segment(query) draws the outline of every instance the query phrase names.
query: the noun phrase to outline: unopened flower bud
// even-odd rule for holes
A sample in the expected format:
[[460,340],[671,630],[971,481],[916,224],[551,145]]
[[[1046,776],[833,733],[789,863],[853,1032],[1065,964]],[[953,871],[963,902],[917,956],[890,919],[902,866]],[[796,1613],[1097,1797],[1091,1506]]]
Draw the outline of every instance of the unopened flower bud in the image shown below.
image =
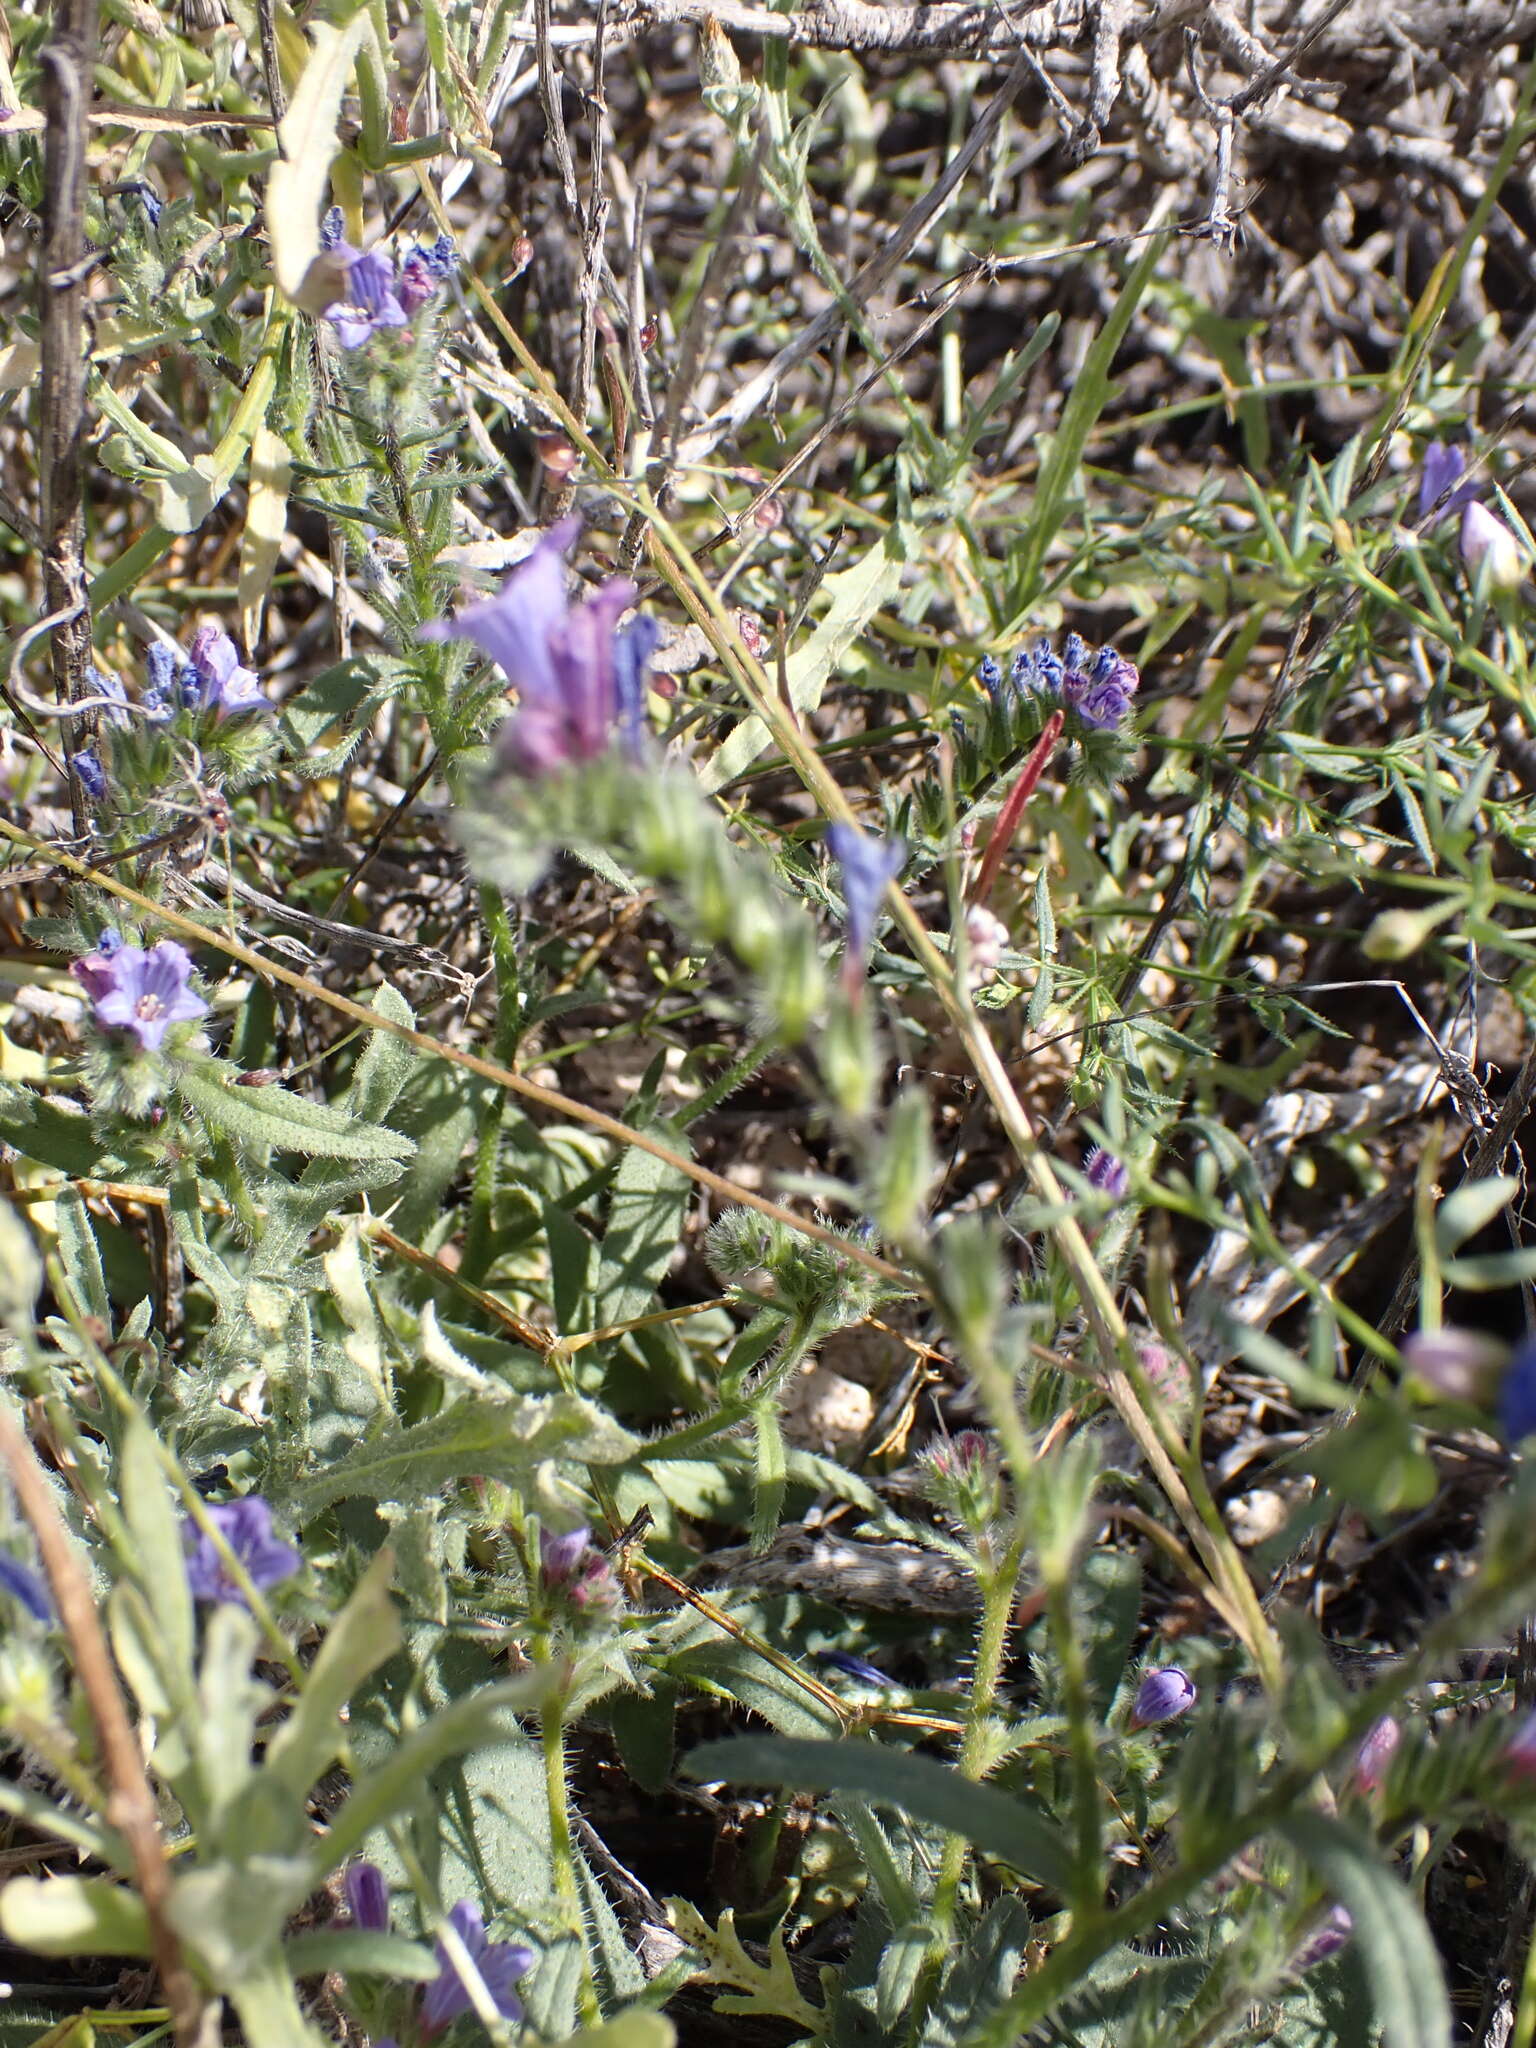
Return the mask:
[[1297,1972],[1304,1972],[1337,1952],[1351,1937],[1353,1930],[1352,1917],[1344,1906],[1336,1904],[1318,1930],[1297,1953],[1291,1967]]
[[1490,589],[1496,592],[1514,592],[1523,579],[1524,567],[1518,542],[1507,526],[1479,502],[1472,502],[1463,509],[1459,540],[1460,553],[1469,573],[1475,579],[1485,575]]
[[1129,1725],[1133,1729],[1168,1721],[1185,1713],[1197,1700],[1197,1688],[1182,1668],[1169,1666],[1151,1670],[1143,1677],[1132,1706]]
[[1509,1359],[1508,1347],[1488,1333],[1456,1328],[1443,1328],[1413,1333],[1401,1344],[1402,1354],[1413,1376],[1433,1391],[1448,1398],[1483,1405],[1493,1402],[1501,1375]]
[[1130,1178],[1128,1169],[1120,1159],[1104,1148],[1095,1146],[1089,1153],[1083,1167],[1084,1176],[1092,1188],[1114,1204],[1124,1200],[1129,1190]]
[[1391,1716],[1383,1716],[1369,1729],[1356,1754],[1353,1772],[1354,1783],[1360,1791],[1368,1793],[1378,1790],[1383,1782],[1392,1758],[1401,1742],[1402,1731],[1398,1722]]

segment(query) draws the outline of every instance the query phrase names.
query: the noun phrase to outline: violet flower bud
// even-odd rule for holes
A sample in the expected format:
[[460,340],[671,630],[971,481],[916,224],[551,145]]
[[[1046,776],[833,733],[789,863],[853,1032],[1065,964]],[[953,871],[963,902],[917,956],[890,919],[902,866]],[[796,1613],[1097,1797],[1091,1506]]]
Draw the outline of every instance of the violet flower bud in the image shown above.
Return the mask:
[[349,1865],[344,1873],[343,1886],[353,1925],[368,1932],[387,1932],[390,1925],[389,1891],[385,1878],[377,1865],[366,1861],[358,1861]]
[[1195,1704],[1197,1689],[1185,1671],[1175,1665],[1149,1670],[1140,1683],[1132,1705],[1129,1726],[1132,1730],[1178,1718]]
[[1354,1783],[1361,1792],[1368,1793],[1378,1790],[1383,1783],[1392,1758],[1401,1742],[1402,1732],[1400,1725],[1392,1716],[1383,1716],[1375,1722],[1362,1741],[1356,1753],[1353,1770]]
[[1299,1973],[1308,1970],[1339,1951],[1351,1937],[1353,1930],[1352,1917],[1344,1906],[1336,1903],[1320,1927],[1308,1940],[1293,1958],[1292,1969]]
[[1121,1160],[1105,1148],[1094,1146],[1084,1162],[1083,1173],[1090,1186],[1114,1204],[1124,1200],[1129,1190],[1130,1182],[1129,1170]]
[[1485,1332],[1454,1328],[1442,1328],[1413,1333],[1402,1342],[1402,1355],[1412,1375],[1431,1390],[1450,1399],[1488,1406],[1493,1400],[1510,1354],[1507,1345]]
[[1514,1349],[1499,1385],[1498,1398],[1498,1416],[1506,1438],[1513,1444],[1536,1434],[1536,1337],[1528,1336]]

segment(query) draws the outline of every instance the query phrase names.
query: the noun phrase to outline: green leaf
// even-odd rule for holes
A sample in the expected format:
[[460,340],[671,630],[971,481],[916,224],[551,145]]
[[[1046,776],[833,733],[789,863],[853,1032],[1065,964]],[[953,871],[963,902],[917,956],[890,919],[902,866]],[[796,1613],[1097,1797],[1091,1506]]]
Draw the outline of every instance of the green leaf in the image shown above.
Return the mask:
[[825,2015],[801,1995],[785,1946],[782,1929],[775,1928],[768,1944],[768,1963],[759,1963],[748,1954],[735,1931],[732,1911],[723,1912],[717,1928],[712,1928],[691,1904],[677,1897],[665,1901],[675,1933],[704,1959],[704,1981],[732,1987],[732,1994],[718,1998],[715,2008],[722,2012],[785,2017],[819,2035]]
[[22,1344],[30,1344],[36,1305],[42,1287],[43,1269],[29,1232],[9,1201],[0,1201],[0,1324],[12,1330]]
[[1536,1278],[1536,1248],[1528,1247],[1521,1250],[1449,1259],[1442,1264],[1442,1278],[1446,1285],[1468,1292],[1489,1292],[1516,1287]]
[[333,1973],[349,1978],[354,1975],[374,1975],[402,1982],[426,1983],[438,1976],[440,1967],[432,1948],[398,1935],[352,1927],[326,1927],[295,1936],[283,1944],[283,1956],[292,1976],[298,1978]]
[[134,1550],[129,1565],[154,1618],[155,1634],[149,1644],[169,1698],[178,1709],[190,1703],[194,1689],[195,1614],[186,1572],[183,1522],[163,1472],[155,1439],[144,1419],[135,1412],[126,1422],[118,1463],[118,1482],[127,1532]]
[[1428,1928],[1408,1889],[1378,1859],[1374,1849],[1343,1823],[1316,1812],[1295,1813],[1278,1824],[1277,1831],[1306,1859],[1352,1916],[1355,1939],[1366,1969],[1387,2048],[1445,2048],[1453,2033],[1453,2019],[1440,1964]]
[[[877,611],[899,592],[906,557],[902,529],[895,525],[850,568],[827,575],[823,586],[833,601],[807,640],[787,658],[786,675],[790,700],[801,715],[816,710],[831,673]],[[772,736],[766,723],[754,714],[737,725],[698,773],[702,791],[711,794],[748,768],[768,745]]]
[[568,2036],[553,2048],[675,2048],[676,2032],[671,2022],[660,2014],[642,2011],[630,2011],[604,2024]]
[[238,1069],[223,1062],[207,1060],[184,1070],[177,1085],[182,1096],[217,1128],[249,1146],[329,1158],[404,1162],[414,1149],[410,1141],[392,1131],[371,1126],[333,1106],[300,1097],[279,1087],[249,1088],[235,1085]]
[[956,1769],[929,1758],[860,1739],[823,1742],[759,1736],[712,1742],[694,1750],[683,1762],[688,1774],[698,1779],[761,1782],[796,1790],[850,1793],[876,1806],[893,1806],[905,1814],[961,1836],[1031,1879],[1058,1891],[1068,1887],[1072,1862],[1065,1834],[1020,1798],[967,1780]]
[[391,1550],[381,1550],[332,1625],[306,1677],[301,1697],[269,1747],[264,1768],[296,1798],[301,1798],[340,1753],[343,1741],[342,1712],[358,1687],[398,1649],[402,1630],[389,1590],[394,1561]]
[[112,1955],[147,1956],[151,1953],[149,1923],[142,1905],[133,1891],[106,1878],[63,1875],[39,1879],[28,1877],[13,1878],[0,1891],[0,1927],[9,1941],[36,1954],[53,1957]]
[[408,1428],[383,1430],[296,1491],[296,1505],[301,1520],[307,1520],[337,1499],[360,1498],[409,1502],[422,1499],[454,1480],[474,1476],[500,1480],[510,1486],[527,1487],[539,1464],[555,1459],[602,1464],[624,1463],[640,1449],[638,1441],[594,1405],[576,1396],[562,1394],[505,1401],[463,1398],[431,1420]]
[[1442,1262],[1452,1257],[1458,1247],[1497,1217],[1519,1191],[1519,1181],[1511,1175],[1498,1175],[1460,1186],[1439,1205],[1434,1221],[1436,1251]]
[[61,1107],[31,1090],[0,1080],[0,1139],[30,1160],[75,1177],[87,1178],[97,1174],[107,1158],[90,1117]]
[[1141,298],[1153,276],[1167,239],[1165,231],[1153,234],[1118,295],[1113,311],[1096,337],[1076,375],[1040,471],[1030,507],[1014,599],[1019,608],[1032,606],[1039,592],[1046,553],[1061,532],[1066,495],[1078,471],[1089,434],[1111,395],[1110,369]]
[[[692,1185],[686,1175],[648,1153],[632,1147],[625,1152],[613,1180],[596,1287],[595,1326],[604,1327],[638,1318],[652,1307],[655,1290],[678,1248]],[[687,1142],[664,1125],[648,1132],[684,1152]]]
[[[268,173],[264,215],[276,279],[284,294],[302,304],[305,281],[319,250],[319,225],[331,164],[340,146],[338,129],[342,100],[359,43],[368,27],[367,12],[359,9],[343,27],[321,21],[312,30],[313,49],[279,129],[281,154]],[[324,304],[309,308],[319,313]]]
[[96,1317],[110,1329],[114,1319],[102,1265],[100,1250],[89,1214],[77,1189],[71,1187],[64,1190],[55,1206],[60,1255],[83,1310]]

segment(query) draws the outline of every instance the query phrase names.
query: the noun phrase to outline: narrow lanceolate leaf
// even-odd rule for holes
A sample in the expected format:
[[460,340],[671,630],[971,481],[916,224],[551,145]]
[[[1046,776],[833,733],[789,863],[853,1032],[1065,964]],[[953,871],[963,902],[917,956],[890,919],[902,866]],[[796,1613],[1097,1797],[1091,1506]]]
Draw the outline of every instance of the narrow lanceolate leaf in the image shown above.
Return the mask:
[[1426,1922],[1405,1885],[1378,1860],[1374,1850],[1345,1825],[1319,1813],[1294,1813],[1277,1830],[1304,1857],[1349,1912],[1387,2048],[1443,2048],[1452,2037],[1452,2015],[1440,1965]]
[[319,250],[319,222],[324,205],[330,168],[339,148],[338,125],[342,99],[361,39],[368,25],[366,12],[356,11],[343,27],[321,22],[312,30],[313,50],[279,131],[282,154],[268,175],[265,212],[274,273],[281,290],[296,303],[305,303],[304,284]]
[[415,1148],[410,1140],[390,1130],[363,1122],[332,1106],[295,1095],[280,1087],[248,1088],[234,1084],[235,1069],[210,1061],[184,1071],[177,1084],[181,1094],[201,1115],[232,1138],[252,1146],[327,1158],[406,1161]]
[[258,647],[265,604],[279,560],[287,524],[287,504],[292,475],[292,460],[283,439],[263,423],[257,427],[251,443],[246,522],[241,548],[238,591],[242,635],[246,646],[253,654]]
[[552,1459],[608,1464],[624,1462],[638,1450],[638,1442],[597,1407],[575,1396],[563,1394],[502,1402],[462,1399],[435,1418],[412,1427],[381,1432],[300,1489],[295,1504],[305,1520],[336,1500],[355,1497],[407,1502],[425,1497],[453,1480],[471,1476],[491,1478],[513,1486],[529,1484],[537,1465]]
[[955,1769],[936,1760],[865,1741],[822,1742],[772,1737],[748,1737],[706,1744],[690,1753],[684,1767],[695,1779],[772,1784],[796,1790],[847,1793],[960,1835],[1039,1883],[1062,1889],[1070,1877],[1071,1857],[1066,1837],[1038,1808],[1013,1795],[967,1780]]

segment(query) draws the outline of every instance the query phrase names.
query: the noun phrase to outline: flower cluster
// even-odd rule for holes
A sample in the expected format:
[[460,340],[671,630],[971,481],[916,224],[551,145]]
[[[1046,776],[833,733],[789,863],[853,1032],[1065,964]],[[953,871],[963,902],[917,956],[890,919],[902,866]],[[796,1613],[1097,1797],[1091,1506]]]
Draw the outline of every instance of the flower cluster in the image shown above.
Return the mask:
[[148,684],[141,706],[153,722],[165,722],[180,708],[221,720],[271,708],[254,671],[242,665],[236,643],[218,626],[199,627],[185,655],[170,642],[156,642],[146,653],[145,668]]
[[1436,524],[1454,512],[1460,514],[1458,549],[1469,575],[1475,580],[1482,571],[1492,589],[1510,592],[1518,587],[1524,573],[1519,545],[1509,528],[1480,501],[1475,484],[1463,481],[1467,461],[1460,447],[1436,441],[1426,447],[1417,497],[1417,518],[1422,522],[1440,499],[1445,498],[1435,518]]
[[[535,1961],[533,1952],[524,1945],[490,1941],[482,1912],[469,1902],[459,1902],[447,1916],[499,2014],[513,2024],[522,2019],[522,2007],[513,1988]],[[422,2044],[435,2040],[456,2019],[474,2009],[470,1989],[441,1939],[435,1944],[438,1973],[422,1994],[410,2038]],[[385,1933],[390,1927],[389,1893],[382,1871],[370,1862],[351,1864],[344,1875],[344,1887],[353,1925],[364,1932]],[[374,2048],[398,2048],[390,2037],[376,2042]]]
[[634,602],[637,587],[627,578],[611,577],[574,607],[567,597],[565,556],[579,531],[579,521],[571,517],[552,527],[507,578],[499,595],[464,608],[450,620],[430,621],[419,629],[423,640],[468,639],[498,665],[519,694],[518,712],[501,728],[497,750],[503,765],[533,779],[607,753],[616,725],[632,757],[642,747],[647,666],[659,633],[654,621],[640,617],[618,630],[618,619]]
[[[1138,668],[1110,645],[1094,650],[1076,632],[1067,635],[1059,655],[1043,637],[1014,655],[1007,680],[1014,696],[1031,695],[1054,700],[1075,713],[1081,724],[1093,730],[1117,731],[1130,711],[1140,683]],[[1005,683],[1000,665],[989,655],[979,666],[978,677],[993,704],[1005,703]]]
[[539,1533],[541,1579],[546,1594],[581,1618],[594,1618],[615,1612],[622,1603],[622,1595],[607,1555],[592,1544],[589,1529],[584,1524],[559,1537],[542,1528]]
[[[269,1505],[257,1494],[207,1508],[208,1516],[259,1592],[264,1592],[296,1573],[303,1564],[301,1553],[274,1533]],[[245,1593],[231,1575],[213,1539],[194,1523],[185,1524],[187,1578],[195,1600],[246,1605]]]
[[381,331],[409,329],[416,314],[432,300],[457,263],[457,256],[450,238],[442,234],[430,246],[415,245],[398,265],[378,247],[362,253],[343,240],[341,209],[332,207],[321,224],[320,242],[342,266],[344,296],[326,306],[324,316],[334,328],[340,346],[350,352],[363,346]]
[[143,1053],[159,1052],[168,1030],[175,1024],[194,1021],[207,1014],[208,1005],[189,988],[193,961],[177,942],[164,939],[148,950],[126,944],[115,930],[103,931],[95,950],[72,963],[72,971],[91,1001],[95,1023],[104,1028],[129,1034]]

